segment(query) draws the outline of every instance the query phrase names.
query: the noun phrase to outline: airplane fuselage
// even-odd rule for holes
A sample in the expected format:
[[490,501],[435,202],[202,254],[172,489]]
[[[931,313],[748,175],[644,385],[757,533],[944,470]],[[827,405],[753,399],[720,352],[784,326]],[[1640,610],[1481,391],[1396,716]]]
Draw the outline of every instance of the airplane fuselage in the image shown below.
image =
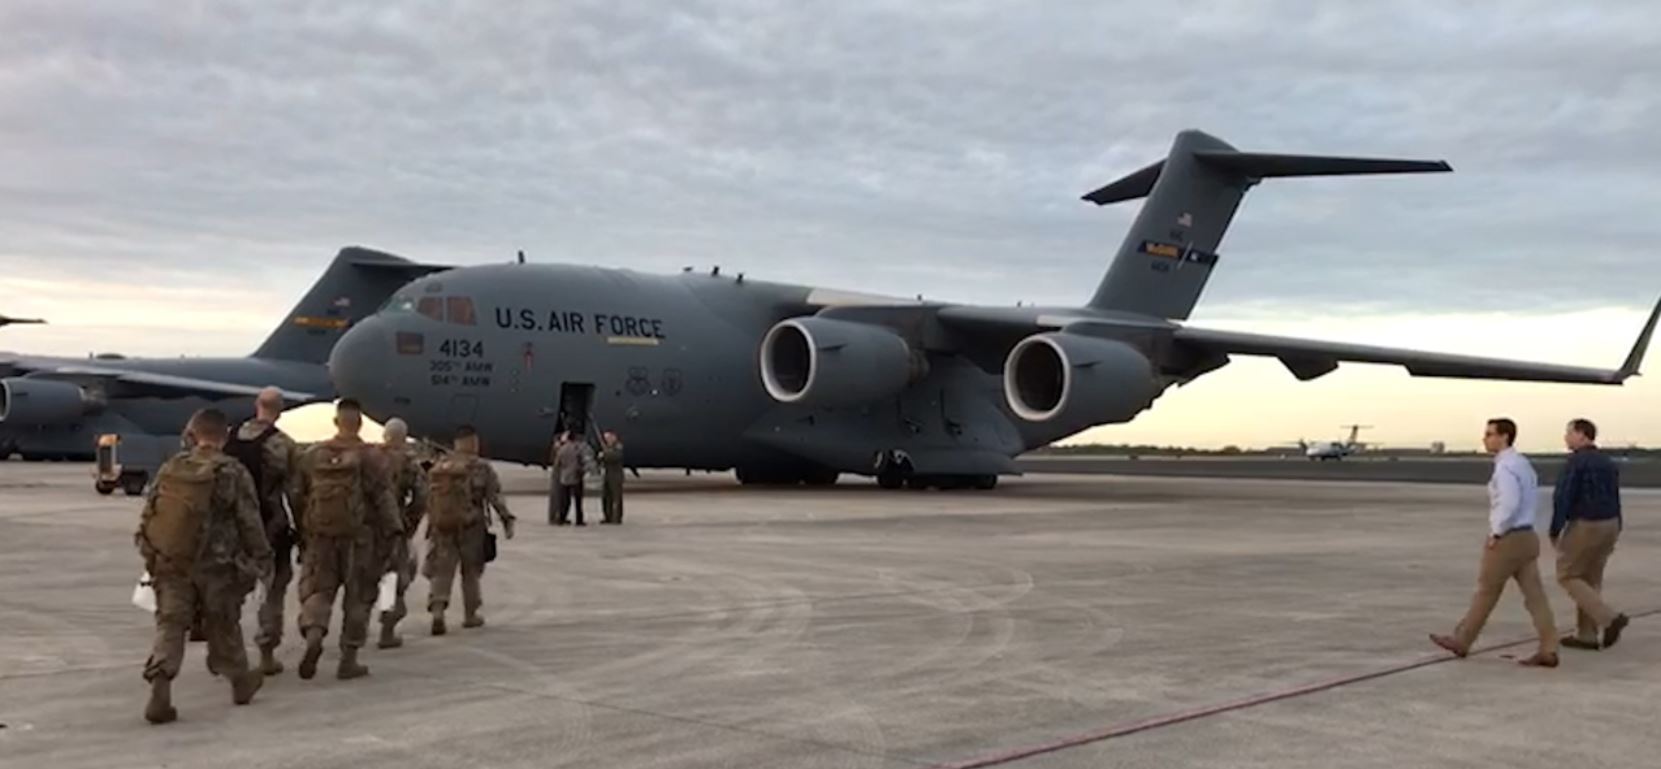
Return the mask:
[[813,408],[778,403],[766,394],[759,371],[758,350],[767,331],[782,319],[811,314],[823,306],[823,292],[803,287],[700,274],[658,275],[579,266],[510,264],[466,268],[421,278],[398,292],[382,312],[362,322],[338,344],[330,364],[341,394],[359,399],[373,418],[402,417],[416,434],[442,439],[463,423],[477,427],[490,457],[532,464],[545,463],[563,406],[592,386],[587,409],[594,427],[623,435],[630,466],[719,469],[804,460],[841,471],[870,472],[877,452],[898,449],[941,472],[995,472],[1008,469],[1010,456],[1059,437],[1051,431],[1016,425],[1003,405],[999,376],[954,355],[931,356],[928,376],[894,397],[849,408]]

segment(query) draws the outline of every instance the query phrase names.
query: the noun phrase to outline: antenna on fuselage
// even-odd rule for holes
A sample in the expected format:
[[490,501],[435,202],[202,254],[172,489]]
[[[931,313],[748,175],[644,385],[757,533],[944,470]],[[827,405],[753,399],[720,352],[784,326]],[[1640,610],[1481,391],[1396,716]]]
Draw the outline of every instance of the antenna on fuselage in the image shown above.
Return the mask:
[[524,264],[526,260],[524,251],[521,248],[517,253],[517,262],[520,264]]

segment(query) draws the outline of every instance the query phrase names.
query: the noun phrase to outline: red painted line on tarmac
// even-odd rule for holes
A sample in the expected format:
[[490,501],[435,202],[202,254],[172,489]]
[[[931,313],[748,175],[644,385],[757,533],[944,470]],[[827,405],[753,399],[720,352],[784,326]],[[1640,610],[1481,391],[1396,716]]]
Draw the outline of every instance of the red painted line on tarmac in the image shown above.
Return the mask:
[[[1288,689],[1238,699],[1111,726],[1100,730],[1059,739],[1050,742],[1008,750],[955,762],[934,765],[929,769],[979,769],[1007,764],[1025,759],[1226,713],[1359,683],[1459,659],[1446,653],[1426,657],[1415,661],[1360,674],[1350,675]],[[1535,636],[1474,649],[1470,654],[1478,655],[1536,642]],[[1627,614],[1633,620],[1661,613],[1661,609]]]

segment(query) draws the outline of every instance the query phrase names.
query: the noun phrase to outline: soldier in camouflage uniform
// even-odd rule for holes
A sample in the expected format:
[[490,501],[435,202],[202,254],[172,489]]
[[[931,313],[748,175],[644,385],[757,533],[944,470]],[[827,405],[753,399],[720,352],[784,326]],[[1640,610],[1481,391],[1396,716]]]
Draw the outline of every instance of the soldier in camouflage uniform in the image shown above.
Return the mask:
[[491,509],[500,518],[506,539],[513,539],[515,518],[502,500],[499,478],[491,465],[479,456],[479,442],[475,430],[468,425],[457,430],[452,452],[429,470],[428,533],[429,544],[425,564],[425,575],[430,580],[429,609],[432,616],[432,635],[444,635],[447,631],[444,615],[450,600],[453,579],[458,566],[461,573],[465,616],[463,628],[477,628],[485,623],[479,612],[482,602],[480,581],[486,560],[485,548]]
[[211,669],[231,679],[233,700],[238,706],[250,702],[263,683],[263,674],[249,670],[240,623],[243,598],[270,572],[272,553],[261,523],[253,480],[241,464],[221,452],[229,430],[224,414],[211,408],[195,413],[190,422],[194,448],[170,459],[160,469],[148,492],[135,541],[152,579],[156,602],[154,645],[143,672],[153,688],[143,716],[156,725],[176,720],[177,713],[171,702],[171,682],[180,672],[186,636],[194,614],[201,611]]
[[385,561],[377,556],[374,545],[377,538],[401,537],[403,525],[394,502],[380,452],[361,440],[362,412],[356,400],[344,399],[337,404],[337,435],[306,450],[301,456],[295,492],[304,540],[299,588],[301,603],[299,625],[307,645],[298,671],[302,680],[314,678],[337,592],[344,586],[342,605],[341,657],[336,677],[346,680],[368,675],[368,668],[357,661],[358,651],[366,641],[367,627],[380,574],[387,572]]
[[299,540],[289,511],[298,507],[294,500],[295,472],[300,451],[295,441],[275,426],[285,406],[281,391],[268,386],[256,398],[256,417],[238,426],[227,445],[226,453],[238,459],[254,478],[266,534],[274,552],[272,579],[263,602],[258,608],[259,629],[255,639],[260,652],[260,670],[267,676],[283,672],[283,666],[275,657],[275,650],[283,638],[286,591],[293,578],[293,548]]
[[402,419],[392,418],[384,426],[383,458],[388,470],[395,502],[402,513],[403,535],[386,543],[389,558],[397,574],[395,606],[381,614],[381,635],[377,645],[381,649],[399,648],[403,640],[395,633],[397,623],[407,615],[405,595],[416,574],[417,566],[411,541],[425,513],[427,501],[427,477],[415,446],[407,441],[408,429]]

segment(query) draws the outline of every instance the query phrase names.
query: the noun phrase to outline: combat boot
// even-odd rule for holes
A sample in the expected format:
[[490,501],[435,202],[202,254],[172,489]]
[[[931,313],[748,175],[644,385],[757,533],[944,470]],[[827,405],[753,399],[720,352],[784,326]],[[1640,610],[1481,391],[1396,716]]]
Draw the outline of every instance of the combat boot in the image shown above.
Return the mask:
[[269,676],[274,676],[282,673],[285,669],[281,662],[276,659],[274,655],[274,648],[268,647],[260,647],[260,661],[258,670],[262,675]]
[[394,625],[389,622],[382,622],[381,634],[377,644],[377,648],[382,649],[394,649],[399,648],[403,645],[403,641],[394,631]]
[[348,647],[342,649],[340,662],[337,671],[337,678],[341,680],[349,680],[369,675],[369,669],[357,662],[358,648]]
[[447,628],[443,614],[439,613],[435,613],[432,620],[431,633],[434,636],[441,636],[446,634]]
[[251,702],[257,692],[263,685],[265,674],[258,670],[250,670],[231,677],[232,683],[233,702],[237,705],[245,705]]
[[484,626],[485,622],[482,616],[475,611],[471,611],[466,614],[463,625],[464,628],[478,628]]
[[170,703],[170,680],[158,676],[152,680],[152,692],[144,712],[145,719],[152,724],[165,724],[177,719],[177,711]]
[[315,676],[318,661],[322,653],[323,630],[319,628],[313,628],[306,631],[305,635],[306,641],[306,648],[298,670],[299,677],[304,680],[310,680]]

